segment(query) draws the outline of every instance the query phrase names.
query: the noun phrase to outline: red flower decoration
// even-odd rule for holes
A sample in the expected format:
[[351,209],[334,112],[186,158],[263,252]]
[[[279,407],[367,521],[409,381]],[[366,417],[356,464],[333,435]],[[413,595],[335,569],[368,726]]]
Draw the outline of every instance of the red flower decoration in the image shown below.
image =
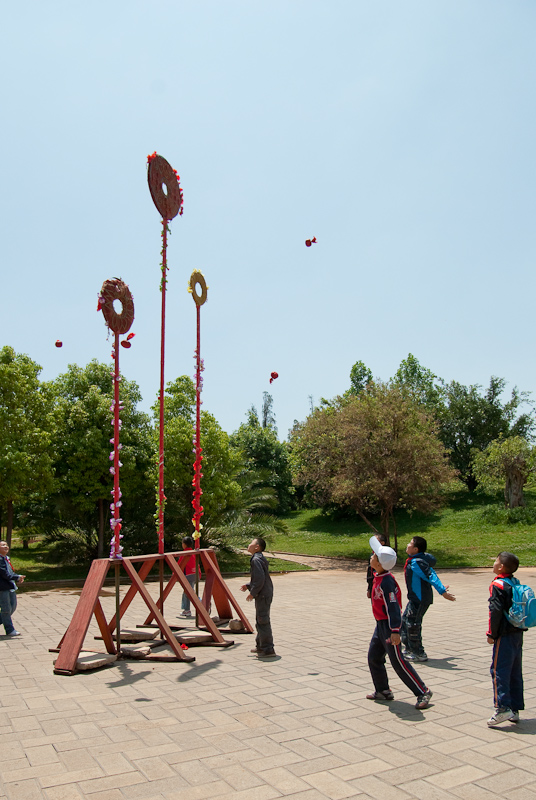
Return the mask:
[[149,163],[155,159],[157,155],[156,151],[155,151],[150,155],[148,155],[147,160],[148,164]]

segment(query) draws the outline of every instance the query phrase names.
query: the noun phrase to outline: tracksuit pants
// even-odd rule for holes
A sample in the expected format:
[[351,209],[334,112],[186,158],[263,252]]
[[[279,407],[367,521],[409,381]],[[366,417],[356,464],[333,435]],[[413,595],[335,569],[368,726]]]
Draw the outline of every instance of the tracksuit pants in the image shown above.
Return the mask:
[[385,664],[387,654],[393,668],[399,677],[412,692],[418,697],[426,692],[427,688],[413,667],[403,657],[400,645],[394,646],[387,641],[391,634],[387,620],[377,620],[377,625],[370,643],[368,654],[368,663],[375,689],[380,692],[389,690],[389,683]]
[[522,662],[523,631],[504,635],[495,640],[493,648],[493,656],[490,671],[493,684],[494,704],[496,708],[502,709],[509,708],[515,711],[524,710]]

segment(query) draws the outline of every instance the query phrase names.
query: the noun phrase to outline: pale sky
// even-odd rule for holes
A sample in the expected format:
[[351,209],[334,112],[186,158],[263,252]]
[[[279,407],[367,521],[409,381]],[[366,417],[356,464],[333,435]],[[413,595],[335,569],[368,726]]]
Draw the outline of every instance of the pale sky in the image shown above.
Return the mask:
[[[2,178],[0,200],[0,246],[2,270],[2,341],[43,365],[42,379],[52,379],[73,363],[110,359],[103,316],[96,312],[97,295],[105,278],[123,277],[134,295],[136,316],[132,349],[120,351],[122,372],[139,383],[146,411],[154,401],[159,383],[160,311],[159,275],[160,221],[146,185],[146,157],[156,149],[180,173],[185,199],[184,215],[170,224],[166,381],[194,371],[195,305],[186,287],[192,270],[202,270],[209,286],[208,301],[202,310],[202,354],[205,360],[204,405],[229,433],[238,427],[252,403],[260,407],[263,391],[271,390],[280,437],[309,411],[309,398],[331,397],[348,389],[351,364],[362,359],[377,377],[388,379],[410,352],[443,379],[487,385],[492,373],[536,395],[534,358],[535,166],[536,5],[533,0],[323,0],[265,2],[246,0],[44,2],[3,3],[0,33]],[[314,235],[319,242],[308,249],[303,242]],[[272,370],[280,375],[270,388]]]

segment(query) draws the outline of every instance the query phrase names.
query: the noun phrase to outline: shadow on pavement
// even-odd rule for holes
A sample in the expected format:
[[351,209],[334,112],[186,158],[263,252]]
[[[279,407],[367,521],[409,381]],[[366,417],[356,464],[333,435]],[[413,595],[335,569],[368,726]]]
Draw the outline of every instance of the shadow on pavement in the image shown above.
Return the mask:
[[189,671],[180,674],[177,679],[178,682],[184,682],[195,678],[209,671],[218,667],[222,662],[220,659],[216,659],[211,662],[204,664],[198,664],[195,662],[185,665]]
[[110,688],[118,688],[118,687],[130,685],[144,679],[151,674],[151,670],[146,670],[142,672],[136,673],[130,668],[127,662],[121,661],[117,661],[110,667],[113,669],[119,671],[122,677],[119,680],[107,682],[107,686]]
[[[454,661],[455,657],[446,657],[448,658],[438,659],[429,658],[426,665],[436,669],[456,671],[462,670],[463,668],[458,666]],[[420,667],[420,664],[417,664],[417,667]],[[455,663],[450,663],[452,661]]]

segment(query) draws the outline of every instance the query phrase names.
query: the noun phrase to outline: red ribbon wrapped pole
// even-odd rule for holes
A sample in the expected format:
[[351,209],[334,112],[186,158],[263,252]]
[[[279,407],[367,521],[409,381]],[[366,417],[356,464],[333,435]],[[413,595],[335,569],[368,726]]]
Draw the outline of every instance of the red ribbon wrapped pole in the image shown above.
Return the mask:
[[161,342],[160,375],[159,410],[159,460],[158,465],[159,483],[157,517],[158,539],[158,554],[164,554],[164,509],[165,505],[164,482],[164,393],[165,389],[164,378],[165,346],[165,306],[167,283],[167,235],[169,231],[168,222],[178,214],[183,215],[183,195],[179,182],[180,177],[177,173],[163,157],[155,152],[148,156],[148,182],[151,195],[157,209],[162,217],[162,258],[161,267],[162,271],[161,286],[162,299],[161,310]]

